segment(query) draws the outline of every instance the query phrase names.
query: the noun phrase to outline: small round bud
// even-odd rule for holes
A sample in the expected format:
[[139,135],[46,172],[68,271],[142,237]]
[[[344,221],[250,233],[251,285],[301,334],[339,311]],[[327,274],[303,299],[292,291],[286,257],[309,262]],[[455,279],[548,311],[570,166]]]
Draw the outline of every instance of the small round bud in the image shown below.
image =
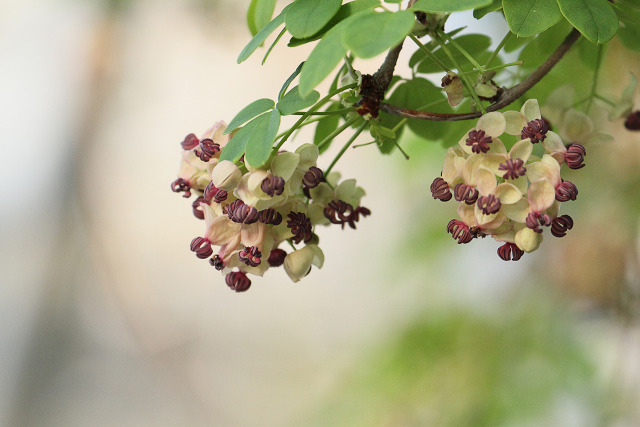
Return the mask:
[[284,250],[278,248],[271,250],[269,257],[267,261],[270,266],[272,267],[276,267],[281,266],[284,262],[285,258],[287,254]]
[[640,110],[637,110],[628,115],[625,121],[625,126],[628,130],[635,131],[639,131],[640,129]]
[[228,274],[225,278],[226,283],[230,288],[236,292],[243,292],[249,289],[251,285],[251,281],[246,275],[246,274],[240,271],[236,271]]
[[324,176],[322,170],[315,166],[311,166],[304,176],[302,181],[305,188],[308,189],[314,188],[318,186],[320,182],[324,181]]
[[448,201],[452,198],[452,194],[450,190],[447,182],[441,177],[437,177],[432,183],[430,187],[432,194],[433,198],[440,200],[444,202]]

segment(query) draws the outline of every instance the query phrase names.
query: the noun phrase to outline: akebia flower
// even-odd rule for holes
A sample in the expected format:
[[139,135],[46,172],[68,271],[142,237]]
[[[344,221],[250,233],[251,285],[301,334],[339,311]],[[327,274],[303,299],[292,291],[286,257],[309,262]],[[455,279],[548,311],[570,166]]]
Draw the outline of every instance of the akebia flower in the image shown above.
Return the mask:
[[[314,144],[304,144],[293,152],[279,152],[261,168],[255,168],[241,160],[235,162],[220,159],[220,151],[229,140],[229,136],[223,135],[226,125],[219,121],[199,138],[194,134],[188,134],[180,144],[183,151],[178,178],[170,185],[173,192],[182,193],[184,197],[196,196],[190,211],[205,224],[204,233],[192,239],[188,246],[198,259],[206,259],[212,267],[223,275],[229,288],[237,292],[244,292],[252,286],[250,276],[263,276],[268,269],[282,266],[292,281],[297,282],[307,275],[313,265],[320,269],[324,262],[324,255],[318,244],[319,239],[315,233],[318,226],[335,224],[355,228],[359,220],[370,214],[370,210],[360,204],[365,191],[352,179],[339,181],[340,175],[334,172],[327,178],[317,165],[318,149]],[[288,253],[280,246],[293,245],[295,249]]]
[[[536,100],[528,100],[520,111],[486,114],[479,119],[477,124],[456,147],[447,149],[442,175],[433,181],[430,188],[433,198],[449,202],[453,197],[458,203],[457,211],[459,219],[452,219],[447,225],[446,230],[460,244],[471,243],[475,238],[490,236],[501,244],[497,251],[499,257],[505,261],[520,260],[525,253],[537,250],[542,242],[544,230],[548,228],[554,237],[563,237],[574,225],[571,216],[559,214],[561,203],[577,199],[578,191],[576,185],[562,178],[561,172],[563,164],[572,169],[583,168],[586,151],[583,145],[576,143],[565,145],[560,136],[551,131],[542,117]],[[499,137],[505,132],[520,138],[508,151]],[[532,154],[534,145],[540,142],[545,151],[541,158]],[[576,114],[567,112],[569,119]],[[586,131],[593,131],[587,126]]]

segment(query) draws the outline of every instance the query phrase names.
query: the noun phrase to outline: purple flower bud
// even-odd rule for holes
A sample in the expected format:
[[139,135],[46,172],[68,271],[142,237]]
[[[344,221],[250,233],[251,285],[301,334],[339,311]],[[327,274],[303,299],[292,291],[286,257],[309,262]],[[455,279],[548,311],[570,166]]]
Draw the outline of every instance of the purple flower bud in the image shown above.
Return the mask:
[[433,198],[440,200],[444,202],[448,201],[452,198],[452,194],[450,190],[447,182],[441,177],[437,177],[432,183],[430,187],[432,194]]
[[272,197],[275,195],[280,195],[284,192],[285,180],[281,177],[276,176],[272,175],[266,178],[262,181],[261,188],[263,192]]
[[191,241],[190,247],[191,251],[195,252],[198,258],[203,259],[208,258],[213,252],[211,244],[207,238],[201,237],[196,237]]
[[173,192],[184,192],[183,197],[185,198],[189,198],[191,194],[190,189],[190,183],[184,179],[183,178],[179,178],[177,179],[171,183],[171,188]]
[[204,211],[200,205],[202,203],[206,203],[204,197],[202,196],[197,197],[192,204],[192,211],[194,216],[199,219],[203,220],[204,218]]
[[574,143],[569,146],[565,154],[565,160],[569,168],[574,169],[579,169],[585,166],[583,162],[586,155],[586,151],[585,147],[580,144]]
[[456,201],[464,201],[468,205],[473,205],[477,200],[479,193],[477,189],[469,185],[462,183],[458,183],[454,188],[454,196]]
[[625,126],[628,130],[635,131],[639,131],[640,129],[640,110],[632,112],[626,119],[625,122]]
[[466,145],[471,147],[473,153],[484,153],[488,152],[490,148],[488,144],[492,142],[492,138],[486,135],[484,130],[471,130],[468,135],[469,136],[466,140]]
[[284,262],[285,258],[287,254],[284,250],[278,248],[271,250],[269,257],[267,261],[270,266],[272,267],[276,267],[281,266]]
[[563,215],[556,218],[552,221],[551,228],[551,232],[553,236],[558,237],[565,237],[567,230],[571,230],[573,226],[573,222],[572,218],[568,215]]
[[311,240],[313,235],[312,231],[312,227],[310,219],[303,213],[299,212],[290,212],[288,215],[287,227],[290,228],[293,234],[293,240],[296,244],[303,240],[306,243]]
[[249,289],[251,285],[251,281],[246,275],[246,274],[240,271],[236,271],[228,274],[225,279],[227,285],[233,290],[237,292],[243,292]]
[[532,144],[533,143],[543,142],[549,129],[549,128],[545,120],[541,119],[535,119],[535,120],[528,122],[526,126],[522,130],[521,134],[521,138],[524,139],[529,138]]
[[315,166],[311,166],[304,176],[302,182],[305,188],[308,189],[314,188],[318,186],[320,182],[324,181],[324,176],[322,170]]
[[568,181],[564,181],[556,187],[556,192],[555,199],[561,202],[565,202],[571,200],[573,201],[576,200],[578,194],[578,190],[576,186],[572,183]]
[[250,247],[246,247],[239,253],[239,257],[240,261],[248,265],[253,267],[257,267],[261,262],[262,253],[257,246],[252,246]]
[[189,150],[194,148],[198,146],[200,141],[199,140],[196,136],[196,135],[192,133],[187,135],[181,143],[182,148],[185,150]]
[[488,215],[497,213],[501,207],[501,202],[499,198],[492,194],[491,195],[479,197],[477,201],[477,205],[484,215]]
[[520,259],[524,255],[524,251],[519,248],[513,243],[507,242],[498,248],[497,252],[500,258],[505,261],[509,261],[511,260],[516,261]]
[[458,244],[465,244],[470,242],[474,237],[469,228],[465,223],[459,220],[453,219],[447,224],[447,233],[451,233],[454,239],[458,241]]

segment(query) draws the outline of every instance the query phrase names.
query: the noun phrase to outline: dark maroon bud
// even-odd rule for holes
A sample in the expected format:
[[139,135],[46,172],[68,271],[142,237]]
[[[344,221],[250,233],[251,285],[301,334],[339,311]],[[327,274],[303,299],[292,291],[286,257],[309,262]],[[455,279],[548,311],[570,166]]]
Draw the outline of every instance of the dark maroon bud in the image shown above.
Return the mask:
[[213,251],[211,244],[207,238],[197,237],[192,240],[190,247],[191,251],[195,252],[198,258],[205,259],[212,255]]
[[532,143],[536,143],[544,141],[549,128],[545,120],[541,119],[535,119],[535,120],[528,122],[526,126],[522,130],[521,134],[521,138],[524,139],[529,138]]
[[437,177],[432,183],[430,187],[432,194],[433,198],[440,200],[444,202],[448,201],[452,198],[452,194],[450,190],[447,182],[441,177]]
[[553,236],[558,237],[565,237],[567,230],[571,230],[573,227],[573,222],[572,218],[568,215],[561,215],[553,220],[551,226],[551,232]]
[[190,197],[191,194],[190,189],[190,183],[182,178],[177,179],[171,183],[171,188],[173,192],[184,192],[183,197],[186,198]]
[[583,162],[586,155],[586,151],[585,147],[580,144],[574,143],[569,146],[565,155],[565,160],[569,168],[574,169],[579,169],[585,166]]
[[239,257],[240,261],[248,265],[253,267],[257,267],[261,262],[262,254],[258,247],[254,246],[249,247],[245,247],[242,251],[239,252]]
[[202,161],[207,162],[218,152],[221,151],[220,145],[214,142],[210,139],[204,139],[200,141],[199,150],[196,150],[195,153]]
[[226,191],[218,189],[213,183],[212,180],[207,186],[204,191],[204,197],[206,202],[209,203],[213,200],[216,203],[221,203],[226,200],[228,195]]
[[310,219],[303,213],[299,212],[290,212],[288,215],[287,227],[290,228],[293,234],[293,240],[296,244],[303,240],[306,244],[311,240],[313,235],[312,231],[312,227]]
[[202,220],[204,219],[204,211],[202,207],[199,205],[202,203],[206,203],[204,198],[203,196],[199,196],[192,204],[192,210],[195,217]]
[[311,166],[304,176],[302,182],[305,188],[308,189],[314,188],[318,186],[320,182],[324,181],[324,176],[322,170],[315,166]]
[[504,171],[503,178],[506,179],[515,179],[526,174],[526,169],[524,166],[524,160],[517,158],[515,160],[507,159],[505,163],[500,163],[498,169]]
[[272,208],[268,208],[259,212],[259,216],[258,217],[260,222],[264,223],[264,224],[277,226],[281,223],[283,218],[281,214]]
[[472,205],[476,202],[479,195],[478,190],[471,186],[463,183],[458,183],[454,188],[454,196],[456,201],[464,201],[467,205]]
[[284,250],[278,248],[271,250],[268,260],[267,259],[268,263],[271,267],[276,267],[281,266],[284,262],[285,258],[287,254]]
[[209,261],[210,265],[212,265],[216,270],[220,271],[224,269],[225,265],[224,261],[220,258],[218,254],[215,254]]
[[198,146],[200,142],[198,138],[197,138],[195,134],[191,133],[186,136],[182,142],[181,145],[184,150],[189,150],[194,148]]
[[497,252],[500,258],[505,261],[511,261],[509,260],[517,261],[524,255],[524,251],[522,250],[516,245],[513,243],[507,242],[498,248]]
[[229,204],[223,209],[223,213],[226,213],[231,220],[237,223],[251,224],[258,221],[259,214],[257,210],[253,207],[247,206],[242,200],[238,199]]
[[578,190],[576,186],[572,183],[568,181],[564,181],[556,187],[556,192],[555,199],[561,202],[565,202],[571,200],[576,200],[578,194]]
[[447,233],[451,233],[454,239],[458,241],[458,244],[465,244],[470,242],[474,237],[469,228],[465,223],[459,220],[452,219],[447,226]]
[[471,147],[473,153],[484,153],[488,152],[490,148],[488,144],[492,142],[492,138],[489,136],[487,136],[483,130],[471,130],[468,135],[469,136],[466,140],[466,145]]
[[479,197],[477,201],[477,205],[480,210],[481,208],[483,215],[488,215],[497,213],[501,207],[501,202],[499,198],[492,194],[491,195]]
[[233,290],[237,292],[243,292],[249,289],[251,285],[251,281],[246,275],[246,274],[240,271],[236,271],[228,274],[225,279],[227,285]]
[[263,180],[261,186],[262,191],[273,198],[276,195],[280,195],[284,192],[285,181],[282,177],[271,175]]
[[640,129],[640,110],[632,112],[625,120],[625,125],[626,129],[633,131],[639,131]]
[[542,233],[540,226],[548,226],[552,223],[551,217],[547,214],[543,214],[535,212],[530,212],[525,219],[525,223],[527,227],[538,233]]

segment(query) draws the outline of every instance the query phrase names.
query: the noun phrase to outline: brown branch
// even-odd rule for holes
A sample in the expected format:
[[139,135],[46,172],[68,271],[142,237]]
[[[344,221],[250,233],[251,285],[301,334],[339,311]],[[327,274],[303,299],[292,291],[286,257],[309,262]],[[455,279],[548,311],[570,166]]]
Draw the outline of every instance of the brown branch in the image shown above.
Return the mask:
[[[510,88],[503,89],[497,101],[493,104],[486,108],[486,112],[496,111],[507,106],[519,98],[536,84],[554,67],[576,42],[581,34],[574,28],[558,48],[530,75],[524,80],[518,84]],[[452,121],[467,120],[480,117],[482,114],[480,111],[467,113],[437,113],[408,109],[381,102],[380,109],[387,113],[409,118],[437,121]]]
[[387,89],[392,79],[395,67],[401,50],[403,46],[403,42],[391,49],[390,49],[383,63],[373,75],[373,78],[377,89],[384,93]]

